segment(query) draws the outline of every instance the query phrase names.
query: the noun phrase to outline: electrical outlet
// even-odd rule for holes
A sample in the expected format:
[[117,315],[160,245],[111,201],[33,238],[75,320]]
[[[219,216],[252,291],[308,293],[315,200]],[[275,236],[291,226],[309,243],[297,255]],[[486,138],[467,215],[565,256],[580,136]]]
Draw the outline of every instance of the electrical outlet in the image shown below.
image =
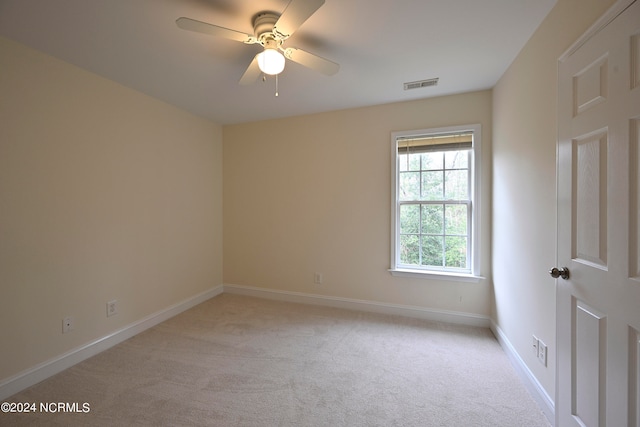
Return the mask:
[[534,335],[532,337],[532,351],[534,356],[537,357],[538,357],[539,346],[539,342],[538,338]]
[[322,273],[316,272],[314,274],[314,283],[317,284],[322,284],[323,280],[323,276]]
[[117,300],[114,300],[107,302],[106,306],[107,316],[108,317],[118,314],[118,302]]
[[67,333],[75,329],[74,322],[74,318],[70,316],[66,316],[68,317],[63,318],[62,325],[62,334]]
[[546,367],[547,365],[547,347],[545,343],[540,340],[538,342],[538,353],[537,355],[538,359],[542,365]]

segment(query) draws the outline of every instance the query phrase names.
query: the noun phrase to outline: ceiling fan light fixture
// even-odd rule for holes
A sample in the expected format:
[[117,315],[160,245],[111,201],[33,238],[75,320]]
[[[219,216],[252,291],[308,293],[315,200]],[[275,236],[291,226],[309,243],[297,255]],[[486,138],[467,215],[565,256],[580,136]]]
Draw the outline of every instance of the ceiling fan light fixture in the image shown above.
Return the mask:
[[277,49],[269,48],[265,48],[263,52],[262,52],[257,55],[258,65],[261,71],[266,74],[271,75],[276,75],[280,73],[284,70],[285,64],[285,57]]

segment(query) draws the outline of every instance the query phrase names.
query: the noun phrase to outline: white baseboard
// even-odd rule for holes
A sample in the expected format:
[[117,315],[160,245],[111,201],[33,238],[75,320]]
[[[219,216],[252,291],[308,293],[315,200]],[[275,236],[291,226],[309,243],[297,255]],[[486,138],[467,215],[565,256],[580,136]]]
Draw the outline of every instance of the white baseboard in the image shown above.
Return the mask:
[[486,316],[476,314],[442,310],[431,309],[419,307],[345,298],[312,294],[276,290],[230,284],[224,284],[224,293],[244,295],[290,302],[327,306],[355,310],[410,317],[442,322],[481,327],[490,327],[490,319]]
[[552,426],[555,424],[555,406],[554,402],[536,378],[512,345],[498,325],[492,319],[491,324],[491,329],[508,357],[517,373],[523,382],[525,386],[539,406]]
[[0,383],[0,401],[44,380],[76,364],[132,337],[180,313],[222,293],[224,288],[220,285],[152,314],[113,333],[65,353],[6,379]]

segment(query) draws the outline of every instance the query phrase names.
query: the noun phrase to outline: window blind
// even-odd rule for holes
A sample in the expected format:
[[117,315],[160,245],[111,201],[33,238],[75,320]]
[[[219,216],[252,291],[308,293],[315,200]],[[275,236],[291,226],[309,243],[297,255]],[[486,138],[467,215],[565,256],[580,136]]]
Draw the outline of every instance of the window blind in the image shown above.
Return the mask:
[[450,151],[466,149],[471,149],[473,145],[473,132],[464,133],[448,134],[422,136],[418,135],[414,135],[406,137],[400,137],[396,138],[397,144],[398,153],[413,153],[443,151]]

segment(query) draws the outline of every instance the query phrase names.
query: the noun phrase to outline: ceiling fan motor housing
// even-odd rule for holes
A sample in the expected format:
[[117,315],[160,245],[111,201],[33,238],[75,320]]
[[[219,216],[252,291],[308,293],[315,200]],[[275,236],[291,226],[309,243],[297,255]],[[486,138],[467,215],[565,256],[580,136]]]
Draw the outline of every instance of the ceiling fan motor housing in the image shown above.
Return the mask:
[[270,38],[275,39],[277,38],[273,31],[275,25],[279,18],[277,14],[268,12],[264,12],[257,15],[254,20],[254,33],[256,37],[260,42],[264,43],[264,38]]

